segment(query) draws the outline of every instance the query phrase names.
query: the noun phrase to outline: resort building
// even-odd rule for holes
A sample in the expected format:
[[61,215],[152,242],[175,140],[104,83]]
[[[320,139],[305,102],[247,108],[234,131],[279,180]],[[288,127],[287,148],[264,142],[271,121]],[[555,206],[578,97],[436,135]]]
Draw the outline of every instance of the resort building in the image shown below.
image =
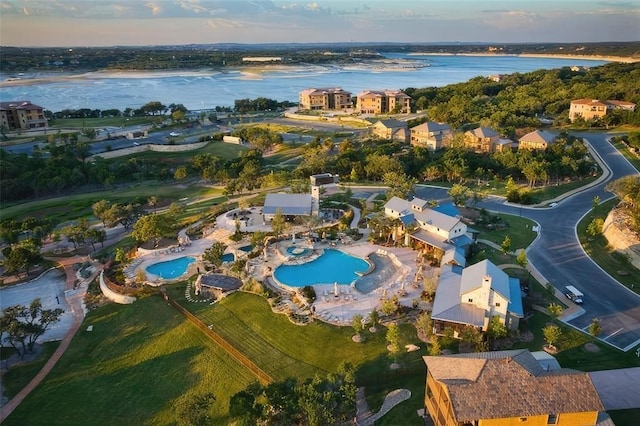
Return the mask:
[[548,363],[539,361],[535,355],[525,349],[516,350],[422,357],[427,367],[426,380],[425,407],[436,426],[463,425],[598,425],[598,416],[605,408],[589,375],[576,370],[553,367]]
[[576,100],[572,100],[570,106],[569,117],[571,122],[579,118],[586,120],[597,120],[607,115],[611,110],[618,109],[631,111],[635,111],[636,104],[630,102],[614,100],[605,100],[603,101],[595,99],[578,99]]
[[37,105],[33,104],[29,101],[11,101],[9,102],[0,102],[0,125],[9,130],[24,130],[42,128],[47,128],[47,120],[44,115],[44,109]]
[[523,136],[519,140],[519,144],[518,149],[540,150],[544,150],[550,145],[554,143],[556,139],[556,136],[548,132],[541,130],[536,130]]
[[356,110],[363,114],[387,114],[410,113],[410,105],[411,97],[399,90],[386,90],[380,91],[366,90],[361,92],[357,95]]
[[382,139],[407,143],[409,139],[409,131],[407,123],[393,119],[387,120],[380,120],[374,123],[371,128],[371,132],[372,136]]
[[522,301],[522,295],[519,279],[510,277],[498,267],[487,259],[463,269],[460,265],[443,264],[432,310],[434,333],[442,336],[447,328],[454,330],[454,337],[458,337],[460,332],[467,327],[473,327],[483,332],[487,331],[489,323],[494,316],[498,316],[501,322],[510,330],[517,330],[520,320],[524,315]]
[[338,184],[339,176],[328,173],[323,173],[310,176],[311,190],[310,194],[271,193],[266,195],[262,211],[264,223],[270,222],[279,210],[287,220],[292,220],[298,216],[317,216],[319,213],[319,204],[321,188],[330,185]]
[[352,107],[351,93],[339,87],[333,88],[309,88],[299,92],[299,110],[340,110],[347,109]]
[[461,265],[465,265],[465,255],[468,247],[474,243],[474,231],[468,229],[466,224],[461,221],[459,217],[449,215],[429,207],[429,202],[415,197],[410,201],[393,196],[384,206],[385,216],[399,220],[393,235],[395,240],[404,237],[404,245],[413,246],[424,251],[441,262],[449,262]]
[[491,153],[512,147],[512,141],[509,139],[502,139],[497,132],[491,128],[487,127],[479,127],[464,133],[464,142],[466,147],[480,153]]
[[449,143],[453,138],[453,133],[449,125],[445,123],[439,123],[428,121],[410,129],[410,142],[412,145],[424,147],[432,151],[438,150]]

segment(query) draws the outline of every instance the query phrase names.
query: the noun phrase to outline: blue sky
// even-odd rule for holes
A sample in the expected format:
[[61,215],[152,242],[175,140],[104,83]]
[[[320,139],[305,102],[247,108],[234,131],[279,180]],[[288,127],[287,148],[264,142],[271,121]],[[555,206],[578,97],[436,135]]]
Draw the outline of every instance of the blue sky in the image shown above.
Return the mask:
[[286,0],[0,0],[0,44],[6,46],[70,46],[154,45],[199,43],[350,42],[483,42],[494,43],[640,41],[640,1],[588,0],[531,1],[523,0],[325,0],[306,1]]

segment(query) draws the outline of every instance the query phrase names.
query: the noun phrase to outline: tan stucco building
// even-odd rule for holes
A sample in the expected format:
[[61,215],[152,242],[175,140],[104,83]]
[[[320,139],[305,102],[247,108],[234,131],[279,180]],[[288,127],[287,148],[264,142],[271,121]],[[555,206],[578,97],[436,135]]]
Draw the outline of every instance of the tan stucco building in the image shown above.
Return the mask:
[[410,105],[411,97],[399,90],[385,90],[381,91],[369,90],[365,90],[357,95],[356,107],[357,111],[363,114],[403,113],[410,113]]
[[37,105],[33,104],[29,101],[10,101],[8,102],[0,102],[0,125],[5,127],[8,131],[15,130],[24,130],[42,128],[47,128],[47,120],[44,115],[44,109]]
[[445,123],[438,123],[429,121],[410,128],[410,142],[412,145],[424,147],[432,151],[438,150],[449,143],[453,138],[453,133],[449,125]]
[[605,100],[603,101],[595,99],[578,99],[571,101],[570,108],[569,117],[572,122],[578,118],[582,118],[585,120],[596,120],[603,117],[609,113],[609,111],[616,109],[635,111],[636,104],[630,102],[614,100]]
[[299,92],[299,109],[304,110],[340,110],[352,108],[351,93],[339,87],[333,88],[309,88]]

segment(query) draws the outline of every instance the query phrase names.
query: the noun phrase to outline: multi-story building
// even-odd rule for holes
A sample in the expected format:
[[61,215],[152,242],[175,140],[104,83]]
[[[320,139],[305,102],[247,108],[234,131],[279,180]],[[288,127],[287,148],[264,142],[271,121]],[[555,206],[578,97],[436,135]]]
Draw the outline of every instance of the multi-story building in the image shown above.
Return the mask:
[[333,88],[309,88],[299,92],[299,109],[304,110],[340,110],[347,109],[352,107],[351,93],[339,87]]
[[428,121],[410,129],[410,141],[412,145],[424,147],[432,151],[440,149],[453,139],[453,133],[449,125],[445,123],[439,123]]
[[605,411],[605,407],[589,374],[571,369],[560,368],[558,362],[546,362],[544,358],[525,349],[423,357],[427,367],[425,401],[425,407],[436,426],[463,425],[531,425],[535,426],[560,425],[598,425],[598,414]]
[[387,120],[380,120],[373,124],[371,128],[371,134],[376,137],[393,141],[397,141],[405,143],[408,142],[409,131],[407,123],[405,122],[393,119]]
[[465,146],[477,152],[485,153],[494,152],[500,138],[498,133],[489,127],[478,127],[478,128],[465,132],[464,137]]
[[569,117],[572,122],[578,118],[582,118],[585,120],[596,120],[605,116],[612,110],[617,109],[635,111],[636,104],[630,102],[614,100],[607,100],[603,101],[595,99],[580,99],[576,100],[571,100]]
[[357,95],[356,107],[357,111],[363,114],[407,113],[410,113],[410,105],[411,97],[399,90],[385,90],[381,91],[365,90]]
[[44,109],[37,105],[33,104],[29,101],[12,101],[8,102],[0,102],[0,125],[9,130],[24,130],[40,128],[47,128],[47,120],[44,115]]
[[544,150],[550,145],[554,143],[556,139],[556,136],[548,132],[541,130],[536,130],[523,136],[519,140],[519,144],[518,149],[540,150]]
[[472,327],[483,332],[487,331],[491,319],[495,316],[510,330],[517,330],[520,318],[524,317],[521,292],[519,279],[510,277],[488,259],[462,269],[459,265],[442,265],[439,282],[432,308],[432,319],[435,334],[442,335],[447,328],[452,329],[456,338],[466,327]]

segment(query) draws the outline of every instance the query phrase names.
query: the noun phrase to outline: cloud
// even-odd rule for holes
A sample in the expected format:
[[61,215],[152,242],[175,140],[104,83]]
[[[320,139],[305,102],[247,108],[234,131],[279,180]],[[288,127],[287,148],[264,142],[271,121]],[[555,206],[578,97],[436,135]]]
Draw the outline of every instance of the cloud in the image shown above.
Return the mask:
[[151,10],[152,15],[158,15],[160,14],[162,10],[159,5],[155,4],[157,3],[147,2],[144,6],[149,9]]
[[218,30],[225,29],[223,30],[245,28],[249,26],[249,25],[243,22],[218,18],[214,18],[212,19],[207,19],[207,25],[210,29],[214,30]]

